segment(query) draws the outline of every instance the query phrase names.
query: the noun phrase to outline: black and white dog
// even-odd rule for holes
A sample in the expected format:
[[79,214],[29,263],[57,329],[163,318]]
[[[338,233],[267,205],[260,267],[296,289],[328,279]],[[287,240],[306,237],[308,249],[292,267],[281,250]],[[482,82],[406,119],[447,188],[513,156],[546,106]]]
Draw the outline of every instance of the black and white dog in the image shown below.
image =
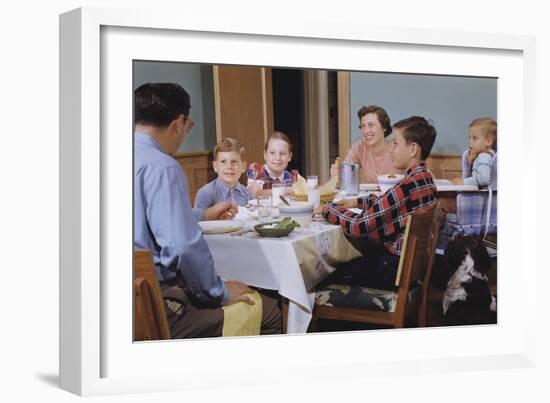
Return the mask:
[[485,246],[480,238],[464,235],[457,235],[449,242],[445,254],[450,276],[443,299],[444,325],[453,325],[486,324],[496,323],[496,298],[491,294],[486,273],[491,267],[491,261]]

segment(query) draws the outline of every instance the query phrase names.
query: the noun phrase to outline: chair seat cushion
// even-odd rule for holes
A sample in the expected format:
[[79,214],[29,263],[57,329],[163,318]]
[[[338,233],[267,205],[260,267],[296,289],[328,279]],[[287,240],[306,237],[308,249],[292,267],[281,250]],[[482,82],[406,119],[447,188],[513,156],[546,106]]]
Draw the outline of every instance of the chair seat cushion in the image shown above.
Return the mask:
[[[396,308],[397,298],[397,292],[366,287],[335,284],[331,284],[316,292],[315,301],[315,305],[371,310],[386,312],[394,312]],[[418,283],[411,287],[408,296],[409,301],[418,295],[422,285]]]

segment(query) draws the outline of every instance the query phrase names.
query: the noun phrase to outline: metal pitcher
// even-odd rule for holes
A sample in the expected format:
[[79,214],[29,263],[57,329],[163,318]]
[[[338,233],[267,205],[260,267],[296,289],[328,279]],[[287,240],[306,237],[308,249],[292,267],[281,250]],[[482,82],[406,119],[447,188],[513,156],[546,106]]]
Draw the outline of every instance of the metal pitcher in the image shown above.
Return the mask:
[[355,162],[349,161],[344,161],[340,166],[340,185],[343,192],[348,195],[357,195],[359,192],[359,164]]

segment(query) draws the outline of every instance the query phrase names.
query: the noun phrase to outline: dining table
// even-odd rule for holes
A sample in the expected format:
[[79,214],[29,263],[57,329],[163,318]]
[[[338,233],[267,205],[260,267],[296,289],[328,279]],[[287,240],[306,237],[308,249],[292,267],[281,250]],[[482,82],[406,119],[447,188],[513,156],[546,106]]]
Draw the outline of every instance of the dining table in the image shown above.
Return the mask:
[[[333,272],[337,264],[362,256],[346,238],[340,226],[330,224],[319,218],[297,228],[285,237],[263,237],[253,228],[261,221],[251,216],[245,208],[239,206],[239,212],[233,221],[239,229],[235,231],[222,233],[207,233],[216,231],[203,231],[205,239],[209,247],[218,274],[224,279],[237,280],[254,287],[270,290],[276,290],[280,296],[288,300],[288,313],[286,318],[286,333],[306,333],[311,320],[315,296],[315,286]],[[267,220],[280,221],[282,217],[272,216]]]
[[[286,319],[286,333],[306,333],[311,320],[315,299],[315,286],[334,271],[336,265],[361,256],[360,252],[355,248],[343,232],[341,226],[328,224],[323,218],[318,218],[292,231],[289,235],[278,238],[261,236],[253,227],[266,219],[260,220],[245,207],[239,206],[237,215],[234,219],[234,227],[232,232],[218,231],[203,231],[218,273],[224,279],[237,280],[254,287],[277,291],[279,295],[288,301],[288,313]],[[452,205],[458,193],[465,192],[478,191],[477,186],[455,185],[445,180],[435,180],[439,195]],[[337,192],[334,201],[365,196],[373,193],[379,195],[383,193],[377,184],[360,184],[359,194],[353,195]],[[266,221],[280,221],[281,217],[276,214],[269,217]]]

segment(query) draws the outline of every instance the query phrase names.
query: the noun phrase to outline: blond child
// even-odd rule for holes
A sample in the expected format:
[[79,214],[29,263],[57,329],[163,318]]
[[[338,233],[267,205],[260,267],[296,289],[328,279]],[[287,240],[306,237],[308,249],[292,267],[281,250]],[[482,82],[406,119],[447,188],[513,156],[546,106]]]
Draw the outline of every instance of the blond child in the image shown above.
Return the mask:
[[460,185],[474,185],[480,187],[488,186],[496,182],[496,166],[494,166],[496,154],[495,148],[497,141],[497,124],[494,119],[487,117],[482,117],[472,121],[469,127],[469,148],[463,153],[463,165],[462,178],[456,178],[451,180],[452,183]]
[[215,146],[214,153],[213,169],[217,173],[218,177],[214,180],[200,188],[196,196],[195,203],[195,207],[200,208],[207,208],[219,202],[230,201],[241,206],[245,206],[249,200],[253,198],[252,194],[239,180],[246,167],[246,162],[243,160],[244,148],[238,141],[232,138],[224,138]]
[[287,169],[288,165],[292,158],[292,145],[287,135],[281,132],[274,132],[268,138],[265,144],[264,153],[265,164],[261,165],[256,162],[252,163],[247,170],[248,184],[248,188],[255,197],[259,194],[270,194],[273,183],[281,183],[286,184],[290,187],[297,180],[298,171],[294,170],[290,173]]

